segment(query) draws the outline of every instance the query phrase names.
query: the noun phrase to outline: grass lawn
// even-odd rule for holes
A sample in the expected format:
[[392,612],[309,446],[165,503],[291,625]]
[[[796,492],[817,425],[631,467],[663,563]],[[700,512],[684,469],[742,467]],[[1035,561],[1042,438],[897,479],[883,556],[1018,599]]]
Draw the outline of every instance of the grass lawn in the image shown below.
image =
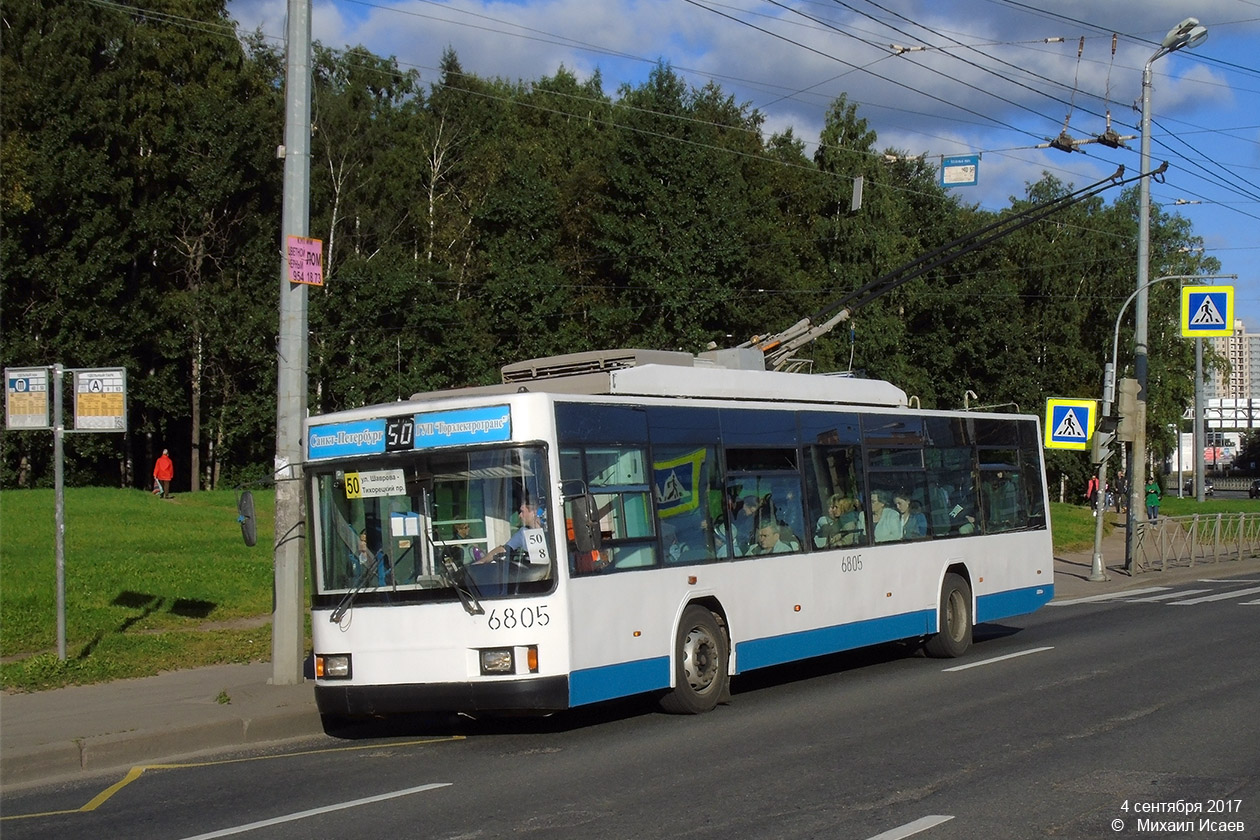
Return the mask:
[[180,494],[164,501],[145,491],[102,488],[75,488],[65,490],[65,542],[66,662],[57,657],[55,495],[52,490],[0,491],[0,680],[6,689],[29,690],[139,676],[202,665],[270,659],[273,574],[273,491],[255,493],[258,519],[258,545],[245,547],[236,515],[236,494],[230,490]]
[[[76,488],[65,491],[66,662],[57,657],[55,525],[54,494],[52,490],[0,491],[0,683],[8,690],[31,690],[141,676],[213,664],[270,660],[271,653],[274,493],[257,492],[258,545],[245,547],[236,516],[236,494],[230,490],[180,494],[165,502],[142,490]],[[1051,519],[1056,552],[1093,546],[1094,519],[1084,506],[1051,503]],[[1260,509],[1260,502],[1242,500],[1198,502],[1166,498],[1161,511],[1167,515]]]

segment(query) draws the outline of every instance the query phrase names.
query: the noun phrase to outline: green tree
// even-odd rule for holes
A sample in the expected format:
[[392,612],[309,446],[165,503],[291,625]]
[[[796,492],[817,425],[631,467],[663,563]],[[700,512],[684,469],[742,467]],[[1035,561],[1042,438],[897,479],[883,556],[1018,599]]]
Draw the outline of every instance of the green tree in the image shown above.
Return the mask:
[[[129,371],[129,436],[79,436],[70,450],[68,469],[106,470],[123,483],[144,481],[155,448],[169,444],[196,485],[204,369],[209,364],[234,371],[232,338],[204,318],[220,270],[246,257],[268,194],[262,179],[267,110],[274,102],[273,79],[256,73],[219,2],[212,0],[168,0],[152,15],[121,7],[86,6],[64,0],[36,0],[6,8],[4,133],[10,156],[22,165],[4,208],[5,319],[22,312],[22,330],[4,329],[5,363],[123,366]],[[204,26],[172,26],[167,16],[203,22]],[[239,311],[223,318],[226,324],[241,324]]]

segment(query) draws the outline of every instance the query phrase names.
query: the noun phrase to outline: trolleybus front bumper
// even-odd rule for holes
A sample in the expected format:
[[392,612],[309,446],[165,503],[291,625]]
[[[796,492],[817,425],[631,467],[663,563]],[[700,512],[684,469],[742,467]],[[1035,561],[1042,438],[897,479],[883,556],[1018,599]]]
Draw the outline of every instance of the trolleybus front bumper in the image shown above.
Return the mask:
[[556,711],[569,708],[569,685],[567,676],[553,676],[526,680],[388,685],[341,685],[315,684],[315,697],[320,715],[352,717],[427,712],[520,711]]

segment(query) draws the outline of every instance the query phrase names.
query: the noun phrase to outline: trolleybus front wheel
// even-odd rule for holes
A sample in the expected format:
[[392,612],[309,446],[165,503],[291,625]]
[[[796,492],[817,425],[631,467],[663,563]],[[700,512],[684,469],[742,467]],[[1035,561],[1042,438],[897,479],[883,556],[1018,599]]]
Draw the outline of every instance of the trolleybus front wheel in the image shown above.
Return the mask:
[[939,658],[955,658],[965,653],[972,643],[972,593],[967,581],[957,573],[947,573],[943,580],[939,616],[939,632],[928,637],[925,644],[925,650],[928,655]]
[[684,611],[677,632],[675,652],[675,688],[661,698],[660,705],[664,711],[675,714],[696,714],[709,711],[729,695],[729,642],[718,617],[709,610],[698,605],[690,605]]

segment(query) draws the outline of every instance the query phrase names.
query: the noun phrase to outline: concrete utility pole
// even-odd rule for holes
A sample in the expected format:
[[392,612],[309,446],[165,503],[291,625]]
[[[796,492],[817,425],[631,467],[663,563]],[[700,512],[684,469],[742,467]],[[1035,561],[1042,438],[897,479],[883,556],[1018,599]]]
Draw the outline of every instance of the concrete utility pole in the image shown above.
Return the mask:
[[303,514],[302,427],[307,407],[307,285],[289,282],[288,236],[307,237],[309,226],[311,30],[311,0],[288,0],[286,103],[282,229],[280,233],[281,254],[278,368],[277,430],[274,475],[276,483],[272,673],[272,684],[293,685],[303,682],[304,640],[304,565],[305,523]]
[[1142,75],[1140,172],[1143,176],[1139,184],[1139,234],[1137,246],[1138,255],[1134,369],[1139,388],[1138,395],[1140,423],[1133,441],[1129,473],[1130,497],[1126,543],[1126,570],[1132,572],[1134,547],[1133,542],[1137,512],[1145,509],[1146,442],[1145,407],[1147,402],[1148,358],[1148,304],[1146,292],[1149,273],[1150,187],[1150,138],[1151,110],[1150,95],[1153,63],[1163,56],[1180,49],[1198,47],[1207,37],[1207,30],[1194,18],[1187,18],[1167,33],[1160,46],[1145,64]]

